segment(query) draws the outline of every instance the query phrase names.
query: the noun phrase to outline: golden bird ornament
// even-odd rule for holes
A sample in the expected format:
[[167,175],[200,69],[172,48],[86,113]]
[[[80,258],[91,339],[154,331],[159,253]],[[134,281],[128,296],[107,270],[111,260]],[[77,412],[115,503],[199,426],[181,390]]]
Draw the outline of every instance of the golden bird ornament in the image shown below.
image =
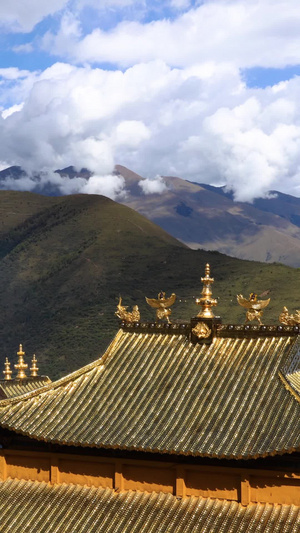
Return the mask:
[[169,317],[171,314],[171,309],[169,309],[175,302],[176,298],[176,294],[172,293],[170,297],[165,298],[165,292],[161,291],[160,292],[157,299],[153,299],[145,297],[147,304],[151,307],[156,309],[156,319],[161,320],[166,319],[168,323],[171,323]]
[[238,304],[247,309],[245,323],[250,321],[257,320],[261,326],[262,324],[261,318],[263,314],[263,309],[267,307],[270,302],[270,298],[266,300],[257,300],[257,294],[253,293],[249,294],[249,299],[244,298],[243,295],[237,295]]

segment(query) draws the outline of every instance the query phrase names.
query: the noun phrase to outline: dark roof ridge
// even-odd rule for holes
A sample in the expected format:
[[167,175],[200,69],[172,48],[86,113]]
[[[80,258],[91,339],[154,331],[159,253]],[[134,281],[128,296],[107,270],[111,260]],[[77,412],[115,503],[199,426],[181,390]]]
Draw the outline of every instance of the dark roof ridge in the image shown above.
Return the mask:
[[[300,326],[296,325],[293,326],[280,324],[251,324],[217,323],[215,326],[215,335],[220,336],[260,336],[264,337],[269,336],[298,336],[300,333]],[[129,322],[121,321],[119,326],[125,331],[135,331],[139,333],[143,333],[178,334],[184,334],[189,337],[192,326],[190,321],[175,321],[171,323],[150,321]]]

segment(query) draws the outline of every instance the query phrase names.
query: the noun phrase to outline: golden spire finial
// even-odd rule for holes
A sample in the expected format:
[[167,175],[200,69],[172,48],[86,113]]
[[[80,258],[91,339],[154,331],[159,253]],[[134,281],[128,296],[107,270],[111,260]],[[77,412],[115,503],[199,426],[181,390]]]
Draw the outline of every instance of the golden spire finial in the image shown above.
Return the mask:
[[20,344],[19,347],[19,352],[17,352],[18,358],[18,364],[15,364],[14,366],[18,371],[18,373],[16,377],[18,379],[23,379],[27,377],[25,371],[28,367],[28,365],[24,362],[24,358],[23,357],[25,354],[22,349],[22,344]]
[[12,376],[12,372],[10,368],[10,363],[7,357],[6,356],[5,365],[4,363],[5,370],[3,372],[5,381],[6,380],[10,380],[12,379],[11,374]]
[[210,277],[210,265],[207,263],[205,267],[205,276],[200,279],[203,284],[203,288],[201,294],[201,298],[197,298],[196,303],[202,307],[202,310],[198,313],[197,317],[204,318],[215,318],[211,308],[217,305],[217,299],[212,299],[212,293],[211,286],[214,281],[214,278]]
[[36,377],[38,376],[38,372],[39,368],[37,366],[37,360],[35,354],[33,356],[32,362],[32,366],[30,367],[31,377]]

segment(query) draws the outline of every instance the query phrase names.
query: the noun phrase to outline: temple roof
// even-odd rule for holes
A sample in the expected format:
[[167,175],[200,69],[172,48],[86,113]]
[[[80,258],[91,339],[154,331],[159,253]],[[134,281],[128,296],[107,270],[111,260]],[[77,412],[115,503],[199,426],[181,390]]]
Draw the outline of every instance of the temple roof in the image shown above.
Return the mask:
[[299,532],[300,522],[300,508],[292,505],[262,504],[251,504],[245,507],[233,501],[207,499],[200,497],[191,497],[180,499],[170,494],[127,491],[117,493],[110,489],[87,487],[65,484],[52,486],[44,482],[35,482],[9,479],[0,483],[0,510],[2,530],[8,533],[58,531],[76,531],[76,533],[96,532],[117,533],[139,533],[143,531],[159,533],[172,532],[217,532],[221,531],[247,533],[262,531],[266,533],[276,531],[294,533]]
[[0,398],[9,398],[21,395],[28,392],[35,390],[46,385],[51,382],[50,378],[46,376],[42,376],[34,378],[26,378],[22,380],[16,380],[18,379],[10,380],[0,380]]
[[297,369],[300,340],[297,334],[263,332],[256,326],[249,326],[247,335],[242,331],[232,332],[231,327],[223,327],[210,344],[200,342],[193,344],[187,334],[181,333],[181,325],[159,333],[140,325],[137,332],[134,326],[120,330],[104,355],[97,361],[58,381],[20,397],[0,402],[0,426],[45,442],[88,447],[112,448],[224,458],[246,459],[293,452],[300,449],[300,399],[286,372],[290,368]]

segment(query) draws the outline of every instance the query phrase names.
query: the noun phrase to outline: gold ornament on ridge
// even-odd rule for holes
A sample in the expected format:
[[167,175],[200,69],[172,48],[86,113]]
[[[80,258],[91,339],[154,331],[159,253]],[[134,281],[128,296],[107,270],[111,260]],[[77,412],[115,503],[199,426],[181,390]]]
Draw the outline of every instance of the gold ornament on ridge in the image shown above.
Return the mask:
[[262,324],[261,318],[263,314],[263,309],[267,307],[270,301],[270,298],[266,300],[257,300],[257,294],[251,293],[248,300],[241,295],[237,295],[237,300],[239,305],[247,309],[245,323],[250,321],[257,320],[261,326]]
[[32,362],[32,366],[30,367],[31,377],[36,377],[38,376],[38,372],[39,368],[37,366],[37,360],[35,354],[33,356]]
[[27,377],[25,371],[28,367],[28,365],[24,362],[24,358],[25,352],[23,352],[22,348],[22,344],[20,344],[19,347],[19,352],[17,352],[18,358],[18,364],[15,364],[14,366],[17,371],[18,369],[18,373],[16,377],[18,379],[23,379]]
[[200,339],[203,338],[208,338],[211,334],[211,330],[206,324],[202,322],[198,322],[196,326],[192,329],[192,333]]
[[128,306],[122,306],[122,299],[120,295],[119,300],[119,302],[117,306],[117,310],[115,313],[116,316],[122,320],[128,323],[132,323],[139,322],[140,320],[140,314],[139,309],[137,305],[134,305],[133,308],[132,312],[127,311]]
[[176,298],[176,294],[173,292],[169,298],[165,298],[165,292],[161,291],[160,292],[157,299],[152,299],[145,297],[147,304],[151,307],[156,309],[156,321],[165,319],[169,323],[171,323],[169,318],[172,312],[170,308],[175,302]]
[[217,305],[217,299],[212,298],[212,291],[211,286],[215,280],[210,275],[210,266],[207,262],[205,269],[205,276],[200,279],[203,284],[203,288],[201,294],[201,298],[196,298],[196,304],[201,305],[202,309],[198,314],[197,317],[204,318],[214,318],[214,314],[212,310],[212,307]]
[[282,312],[279,316],[279,322],[285,325],[293,326],[296,325],[300,325],[300,311],[296,310],[295,314],[290,314],[289,316],[288,309],[285,305]]
[[12,370],[10,368],[10,363],[7,357],[6,356],[5,365],[4,363],[5,370],[3,372],[5,381],[6,380],[10,380],[12,379],[11,374],[12,376]]

